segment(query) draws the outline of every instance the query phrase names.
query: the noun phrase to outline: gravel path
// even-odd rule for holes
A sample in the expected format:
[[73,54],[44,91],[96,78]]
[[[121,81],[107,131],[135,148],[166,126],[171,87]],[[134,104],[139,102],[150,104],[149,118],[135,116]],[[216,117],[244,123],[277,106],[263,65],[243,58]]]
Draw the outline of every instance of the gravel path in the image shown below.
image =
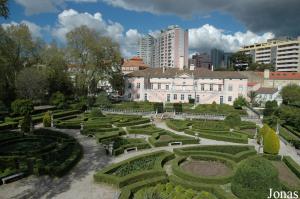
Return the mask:
[[67,174],[61,178],[51,178],[48,176],[36,177],[32,175],[28,177],[12,183],[3,185],[0,188],[0,198],[3,199],[9,198],[16,199],[38,199],[42,198],[49,199],[47,198],[68,199],[112,199],[117,193],[119,191],[107,185],[94,183],[93,174],[98,170],[105,166],[110,162],[110,158],[106,156],[103,148],[92,138],[85,137],[80,134],[78,130],[61,130],[62,132],[67,133],[77,138],[83,147],[84,149],[84,155],[80,162]]

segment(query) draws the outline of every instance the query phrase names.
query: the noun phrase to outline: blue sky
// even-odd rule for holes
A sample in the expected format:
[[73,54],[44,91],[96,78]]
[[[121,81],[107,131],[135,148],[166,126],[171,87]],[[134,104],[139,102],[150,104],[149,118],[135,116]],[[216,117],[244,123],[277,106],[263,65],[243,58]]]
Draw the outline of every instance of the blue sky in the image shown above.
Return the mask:
[[[228,4],[223,0],[185,0],[184,3],[180,0],[147,0],[143,1],[135,0],[38,0],[9,0],[10,16],[8,20],[0,19],[0,22],[4,27],[13,24],[26,23],[29,27],[34,36],[41,37],[49,42],[53,39],[65,44],[64,35],[75,27],[82,25],[86,25],[97,30],[106,36],[110,36],[120,44],[124,56],[131,56],[135,54],[137,40],[144,34],[163,29],[170,25],[175,24],[189,30],[190,53],[198,51],[203,52],[208,51],[214,47],[220,48],[226,51],[234,51],[241,46],[255,42],[265,41],[270,38],[273,38],[279,31],[272,26],[272,21],[268,20],[266,13],[260,13],[264,15],[262,22],[255,19],[256,15],[249,17],[252,13],[243,12],[244,8],[262,6],[255,2],[271,0],[245,0],[248,4],[239,4],[232,0],[227,0]],[[298,34],[298,29],[294,30],[287,30],[287,36],[289,34]],[[278,8],[274,7],[270,8],[270,12]],[[293,0],[286,0],[293,2],[298,3]],[[272,0],[275,2],[280,0]]]

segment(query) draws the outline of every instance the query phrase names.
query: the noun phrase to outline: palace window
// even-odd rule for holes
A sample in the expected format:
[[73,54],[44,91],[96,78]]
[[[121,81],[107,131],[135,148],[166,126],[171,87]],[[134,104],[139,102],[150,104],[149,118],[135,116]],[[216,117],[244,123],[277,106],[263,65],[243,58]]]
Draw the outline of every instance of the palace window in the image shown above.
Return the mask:
[[201,84],[201,91],[204,91],[204,84]]
[[191,95],[188,95],[188,99],[191,99]]
[[222,85],[218,85],[218,91],[222,91]]
[[158,83],[158,89],[161,89],[161,83]]
[[167,102],[170,102],[170,94],[167,94]]
[[228,96],[228,102],[231,102],[232,100],[232,96]]
[[149,100],[147,98],[147,93],[145,93],[144,98],[145,101]]
[[140,83],[137,83],[137,88],[140,88]]
[[210,91],[213,91],[213,84],[210,84]]
[[173,99],[176,100],[177,100],[177,94],[174,94]]
[[223,96],[220,96],[220,104],[223,104]]
[[232,91],[233,89],[232,85],[229,85],[228,87],[228,91]]
[[128,87],[129,89],[132,88],[132,84],[130,83],[128,83]]
[[196,102],[199,103],[200,99],[199,95],[196,95]]
[[181,100],[184,100],[184,94],[181,94]]
[[166,85],[166,90],[169,90],[169,85]]

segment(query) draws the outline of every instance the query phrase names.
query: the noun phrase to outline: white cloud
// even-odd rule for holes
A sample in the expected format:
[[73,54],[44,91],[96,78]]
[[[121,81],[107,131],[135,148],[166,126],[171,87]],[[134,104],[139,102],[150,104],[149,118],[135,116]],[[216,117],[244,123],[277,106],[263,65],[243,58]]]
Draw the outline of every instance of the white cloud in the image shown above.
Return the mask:
[[132,57],[132,56],[136,55],[138,43],[139,38],[142,36],[136,29],[129,29],[125,34],[124,39],[123,37],[123,42],[121,44],[121,49],[123,56],[128,57]]
[[65,41],[65,37],[67,33],[75,28],[80,26],[85,25],[90,28],[91,28],[104,35],[110,37],[116,41],[120,41],[121,37],[122,37],[123,27],[121,24],[109,21],[110,22],[106,22],[102,17],[101,13],[98,12],[92,15],[92,14],[86,12],[82,13],[77,12],[76,10],[70,9],[69,10],[65,10],[58,15],[58,23],[52,32],[53,36],[64,42]]
[[2,24],[2,27],[6,28],[12,25],[16,25],[14,26],[21,24],[26,24],[28,26],[29,30],[34,38],[42,37],[43,33],[47,31],[48,31],[49,28],[46,26],[47,27],[42,27],[32,22],[26,20],[22,20],[20,23],[16,23],[18,22],[13,21],[10,23],[6,23]]
[[209,52],[213,48],[218,48],[228,52],[233,52],[237,50],[244,45],[247,45],[259,42],[264,42],[269,39],[274,38],[274,34],[270,32],[265,33],[261,35],[256,34],[250,31],[242,32],[238,32],[231,34],[225,34],[224,30],[220,29],[208,24],[206,24],[201,27],[197,28],[189,29],[189,47],[191,51]]

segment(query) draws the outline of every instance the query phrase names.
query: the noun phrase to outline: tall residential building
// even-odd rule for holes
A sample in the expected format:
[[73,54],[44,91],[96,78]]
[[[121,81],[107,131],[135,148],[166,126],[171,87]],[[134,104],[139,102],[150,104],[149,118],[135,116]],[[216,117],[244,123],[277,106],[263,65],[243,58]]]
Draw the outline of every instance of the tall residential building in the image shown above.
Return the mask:
[[205,53],[200,54],[198,53],[195,54],[191,56],[193,57],[189,60],[189,65],[194,64],[194,67],[197,68],[202,68],[211,69],[211,60],[209,54]]
[[247,46],[244,46],[242,49],[238,50],[252,56],[254,62],[268,64],[273,64],[277,71],[288,72],[300,72],[300,37],[297,39],[291,39],[287,38],[283,39],[271,39],[264,43],[259,43]]
[[140,39],[139,44],[138,54],[144,61],[146,63],[152,67],[162,67],[179,68],[183,68],[184,66],[188,67],[188,30],[184,30],[179,27],[174,25],[175,26],[170,26],[166,29],[161,31],[161,33],[155,38],[149,35]]
[[178,26],[172,25],[174,26],[170,26],[166,29],[161,31],[161,32],[157,39],[158,40],[157,45],[159,45],[156,60],[157,58],[159,63],[159,67],[160,67],[183,68],[184,66],[188,67],[188,30],[184,30],[182,29]]
[[144,63],[150,66],[151,67],[155,67],[155,58],[154,56],[155,52],[155,48],[154,43],[155,45],[155,39],[154,37],[150,35],[147,35],[139,39],[139,44],[137,54],[139,57],[143,59]]

